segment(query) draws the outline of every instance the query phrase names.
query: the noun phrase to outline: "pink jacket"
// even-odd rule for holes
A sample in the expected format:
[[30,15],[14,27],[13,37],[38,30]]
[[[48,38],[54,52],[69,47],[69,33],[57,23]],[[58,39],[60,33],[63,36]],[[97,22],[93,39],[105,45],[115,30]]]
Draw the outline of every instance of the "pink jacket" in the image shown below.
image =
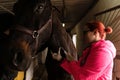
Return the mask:
[[[80,57],[79,61],[74,61],[68,62],[65,58],[61,64],[61,67],[65,69],[68,73],[72,74],[74,78],[74,80],[112,80],[112,76],[113,62],[113,58],[115,57],[116,53],[116,49],[112,43],[113,42],[111,42],[107,40],[106,41],[104,40],[100,40],[100,41],[93,43],[92,44],[90,51],[90,53],[87,59],[85,64],[82,66],[80,66],[80,64],[82,57]],[[84,56],[88,53],[89,49],[90,48],[85,49],[83,52],[83,56]]]

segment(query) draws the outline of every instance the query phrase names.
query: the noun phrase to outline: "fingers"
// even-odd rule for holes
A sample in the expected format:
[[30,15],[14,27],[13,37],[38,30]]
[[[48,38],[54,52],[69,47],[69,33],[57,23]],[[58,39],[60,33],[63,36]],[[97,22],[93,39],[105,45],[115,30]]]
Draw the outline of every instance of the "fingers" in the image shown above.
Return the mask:
[[57,60],[58,54],[56,53],[52,53],[52,58]]
[[60,48],[64,51],[65,55],[69,54],[67,52],[64,48]]
[[60,54],[61,48],[62,47],[59,47],[58,54]]
[[51,50],[52,57],[55,58],[56,55],[57,57],[57,53],[53,53]]
[[64,50],[65,55],[67,55],[67,51]]
[[70,53],[65,50],[64,51],[65,55],[72,55]]
[[55,54],[51,51],[50,51],[53,56]]
[[61,47],[60,47],[58,51],[58,53],[55,53],[51,51],[52,56],[55,57],[61,55],[60,53]]
[[51,54],[54,56],[55,56],[59,55],[56,53]]

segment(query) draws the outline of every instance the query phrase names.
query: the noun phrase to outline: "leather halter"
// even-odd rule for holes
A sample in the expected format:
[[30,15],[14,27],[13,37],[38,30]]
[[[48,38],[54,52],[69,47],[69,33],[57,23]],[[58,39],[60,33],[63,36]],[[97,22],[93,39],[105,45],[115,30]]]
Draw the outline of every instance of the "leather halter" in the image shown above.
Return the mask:
[[[50,18],[46,23],[46,24],[39,29],[37,30],[31,30],[23,26],[17,25],[18,26],[14,29],[22,32],[23,32],[32,36],[33,39],[36,39],[35,49],[34,53],[38,52],[37,51],[38,45],[39,35],[45,30],[46,30],[47,27],[48,29],[49,24],[52,28],[52,19]],[[32,58],[35,58],[35,56],[32,56]]]

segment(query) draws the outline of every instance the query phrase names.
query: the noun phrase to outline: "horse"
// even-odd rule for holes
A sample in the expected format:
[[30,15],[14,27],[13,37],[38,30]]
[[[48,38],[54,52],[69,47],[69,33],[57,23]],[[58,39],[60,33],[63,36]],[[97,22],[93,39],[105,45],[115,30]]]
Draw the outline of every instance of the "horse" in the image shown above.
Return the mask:
[[9,43],[9,38],[8,34],[9,36],[9,31],[8,30],[12,25],[14,22],[13,22],[14,20],[14,16],[12,14],[8,13],[1,13],[0,16],[0,50],[1,54],[0,59],[0,70],[1,68],[0,73],[0,80],[13,80],[16,75],[17,75],[17,71],[12,68],[11,67],[11,62],[12,64],[11,58],[11,54],[9,54],[9,52],[7,51],[9,51],[8,47]]
[[[45,65],[47,69],[48,76],[48,80],[72,80],[72,78],[70,74],[69,74],[59,66],[59,62],[52,59],[51,52],[51,51],[57,53],[59,48],[61,47],[68,52],[76,59],[77,59],[77,52],[70,36],[62,26],[60,21],[55,11],[52,7],[51,1],[49,0],[19,0],[14,4],[13,11],[15,14],[14,23],[10,29],[9,38],[6,42],[8,42],[8,45],[6,49],[8,49],[6,53],[6,56],[8,53],[10,58],[8,63],[10,66],[10,68],[15,70],[16,71],[26,71],[30,65],[33,59],[36,58],[37,55],[47,47],[48,47],[48,51],[46,59]],[[65,57],[64,54],[63,56]]]

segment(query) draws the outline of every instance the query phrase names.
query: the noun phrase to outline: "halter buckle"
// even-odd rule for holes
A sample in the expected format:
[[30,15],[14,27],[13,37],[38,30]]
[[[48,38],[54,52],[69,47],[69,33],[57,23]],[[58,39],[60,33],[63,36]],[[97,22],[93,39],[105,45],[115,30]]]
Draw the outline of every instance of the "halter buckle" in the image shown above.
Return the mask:
[[38,31],[34,30],[32,36],[34,38],[38,38],[39,36],[39,35]]

